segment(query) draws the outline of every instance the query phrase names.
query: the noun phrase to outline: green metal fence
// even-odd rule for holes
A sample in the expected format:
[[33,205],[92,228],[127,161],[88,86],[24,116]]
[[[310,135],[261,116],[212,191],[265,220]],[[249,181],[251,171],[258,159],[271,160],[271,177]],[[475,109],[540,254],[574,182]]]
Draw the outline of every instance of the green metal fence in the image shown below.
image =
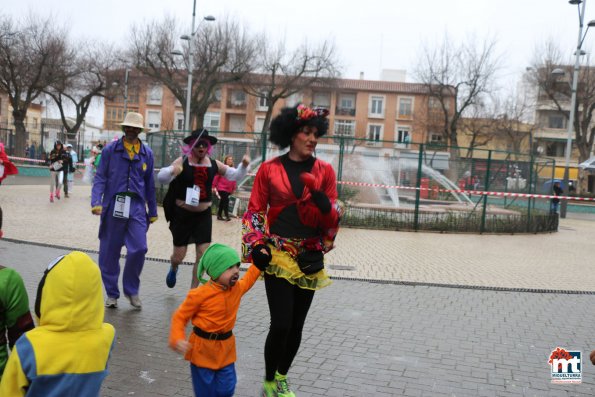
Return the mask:
[[[438,145],[364,139],[331,135],[320,138],[316,152],[317,157],[331,163],[337,173],[339,197],[346,204],[346,212],[341,224],[345,226],[402,230],[420,230],[487,233],[533,233],[557,231],[558,215],[550,211],[550,200],[515,196],[515,194],[551,194],[555,163],[554,159],[505,151],[474,149]],[[253,172],[263,161],[284,153],[268,142],[267,133],[251,133],[214,131],[209,133],[219,138],[219,143],[213,147],[212,157],[220,159],[231,154],[237,164],[245,153],[251,157]],[[154,152],[156,167],[169,165],[180,153],[183,138],[189,134],[183,131],[163,131],[148,135],[147,140]],[[249,177],[239,185],[240,212],[245,210],[246,199],[249,195],[253,177]],[[473,194],[468,191],[496,192],[502,195]],[[166,187],[161,187],[159,196],[162,196]]]

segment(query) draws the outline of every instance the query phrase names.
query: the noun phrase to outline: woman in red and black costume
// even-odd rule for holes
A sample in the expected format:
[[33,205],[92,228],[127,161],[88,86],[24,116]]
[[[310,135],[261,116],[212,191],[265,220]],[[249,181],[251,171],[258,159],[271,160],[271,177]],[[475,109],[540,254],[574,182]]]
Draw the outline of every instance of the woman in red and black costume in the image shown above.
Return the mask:
[[328,111],[324,109],[311,109],[303,105],[285,109],[272,121],[270,129],[270,141],[283,149],[289,147],[289,152],[266,162],[261,165],[256,175],[247,211],[244,216],[242,246],[244,261],[266,266],[264,279],[271,320],[264,351],[266,371],[263,387],[263,396],[294,396],[287,383],[287,373],[300,345],[303,326],[316,290],[328,286],[331,282],[323,263],[324,254],[332,249],[338,226],[341,211],[337,201],[336,177],[332,166],[314,156],[318,138],[328,131]]

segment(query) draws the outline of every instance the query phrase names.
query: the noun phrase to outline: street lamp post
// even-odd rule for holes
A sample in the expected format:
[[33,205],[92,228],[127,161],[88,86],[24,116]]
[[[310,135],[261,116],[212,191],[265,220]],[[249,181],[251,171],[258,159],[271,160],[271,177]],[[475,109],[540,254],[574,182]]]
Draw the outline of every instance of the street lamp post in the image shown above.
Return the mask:
[[[193,70],[193,62],[192,45],[194,37],[198,28],[195,31],[196,4],[196,0],[193,0],[193,9],[191,31],[190,36],[186,35],[181,36],[180,39],[188,41],[188,59],[187,63],[188,67],[188,75],[186,97],[186,105],[184,121],[184,129],[189,132],[191,128],[190,122],[191,118],[190,116],[191,106]],[[209,15],[203,18],[204,21],[215,21],[214,17]],[[172,55],[184,55],[179,51],[173,50]]]
[[128,99],[128,88],[129,74],[131,70],[128,68],[126,68],[125,73],[125,78],[124,82],[125,86],[124,89],[124,115],[125,117],[127,113]]
[[[585,14],[586,0],[570,0],[568,4],[577,5],[579,16],[579,27],[577,45],[575,53],[575,62],[573,72],[571,91],[571,100],[567,130],[567,139],[565,153],[565,165],[563,181],[564,188],[568,190],[569,182],[569,171],[570,159],[572,148],[572,135],[574,124],[577,96],[578,76],[580,64],[580,56],[584,53],[581,48],[589,27],[595,26],[595,21],[590,21],[584,34],[583,33],[584,18]],[[565,219],[567,210],[567,200],[562,200],[560,207],[560,217]],[[582,11],[581,8],[581,2],[582,4]]]

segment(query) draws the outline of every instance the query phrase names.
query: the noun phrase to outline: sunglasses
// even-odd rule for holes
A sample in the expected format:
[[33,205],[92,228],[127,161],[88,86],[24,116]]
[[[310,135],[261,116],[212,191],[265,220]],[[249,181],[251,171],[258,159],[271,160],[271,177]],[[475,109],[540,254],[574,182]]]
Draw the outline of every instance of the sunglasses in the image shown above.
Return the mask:
[[209,141],[205,140],[199,140],[195,145],[196,148],[200,147],[207,148],[209,147]]

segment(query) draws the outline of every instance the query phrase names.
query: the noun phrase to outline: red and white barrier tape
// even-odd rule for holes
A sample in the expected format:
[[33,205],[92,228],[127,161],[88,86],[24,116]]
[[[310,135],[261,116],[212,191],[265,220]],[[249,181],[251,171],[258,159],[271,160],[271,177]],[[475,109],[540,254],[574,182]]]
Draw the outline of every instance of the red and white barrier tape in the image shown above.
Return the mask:
[[[485,191],[475,190],[453,189],[445,189],[433,187],[429,188],[394,185],[390,185],[371,183],[344,181],[338,181],[337,183],[342,185],[368,187],[407,190],[414,190],[465,194],[472,195],[482,195],[502,197],[538,198],[547,199],[557,198],[561,200],[588,201],[595,201],[595,198],[567,196],[559,196],[540,194],[531,194],[523,193],[503,192]],[[45,163],[45,161],[11,156],[7,157],[12,160]],[[76,165],[84,166],[84,163],[77,163]],[[250,173],[248,175],[253,176],[256,174]]]
[[[46,160],[42,160],[26,158],[13,156],[9,156],[7,157],[11,160],[22,161],[32,163],[39,163],[45,166]],[[84,165],[86,164],[78,162],[80,163],[76,163],[75,165],[80,166],[86,166]]]
[[392,189],[410,190],[431,191],[436,192],[459,193],[474,195],[482,195],[504,197],[538,198],[550,199],[555,198],[563,200],[590,201],[595,201],[595,198],[567,196],[560,196],[540,194],[515,193],[511,192],[499,192],[489,191],[471,190],[457,189],[427,188],[420,187],[420,188],[408,186],[388,185],[360,182],[338,181],[338,184],[354,186],[359,186]]

